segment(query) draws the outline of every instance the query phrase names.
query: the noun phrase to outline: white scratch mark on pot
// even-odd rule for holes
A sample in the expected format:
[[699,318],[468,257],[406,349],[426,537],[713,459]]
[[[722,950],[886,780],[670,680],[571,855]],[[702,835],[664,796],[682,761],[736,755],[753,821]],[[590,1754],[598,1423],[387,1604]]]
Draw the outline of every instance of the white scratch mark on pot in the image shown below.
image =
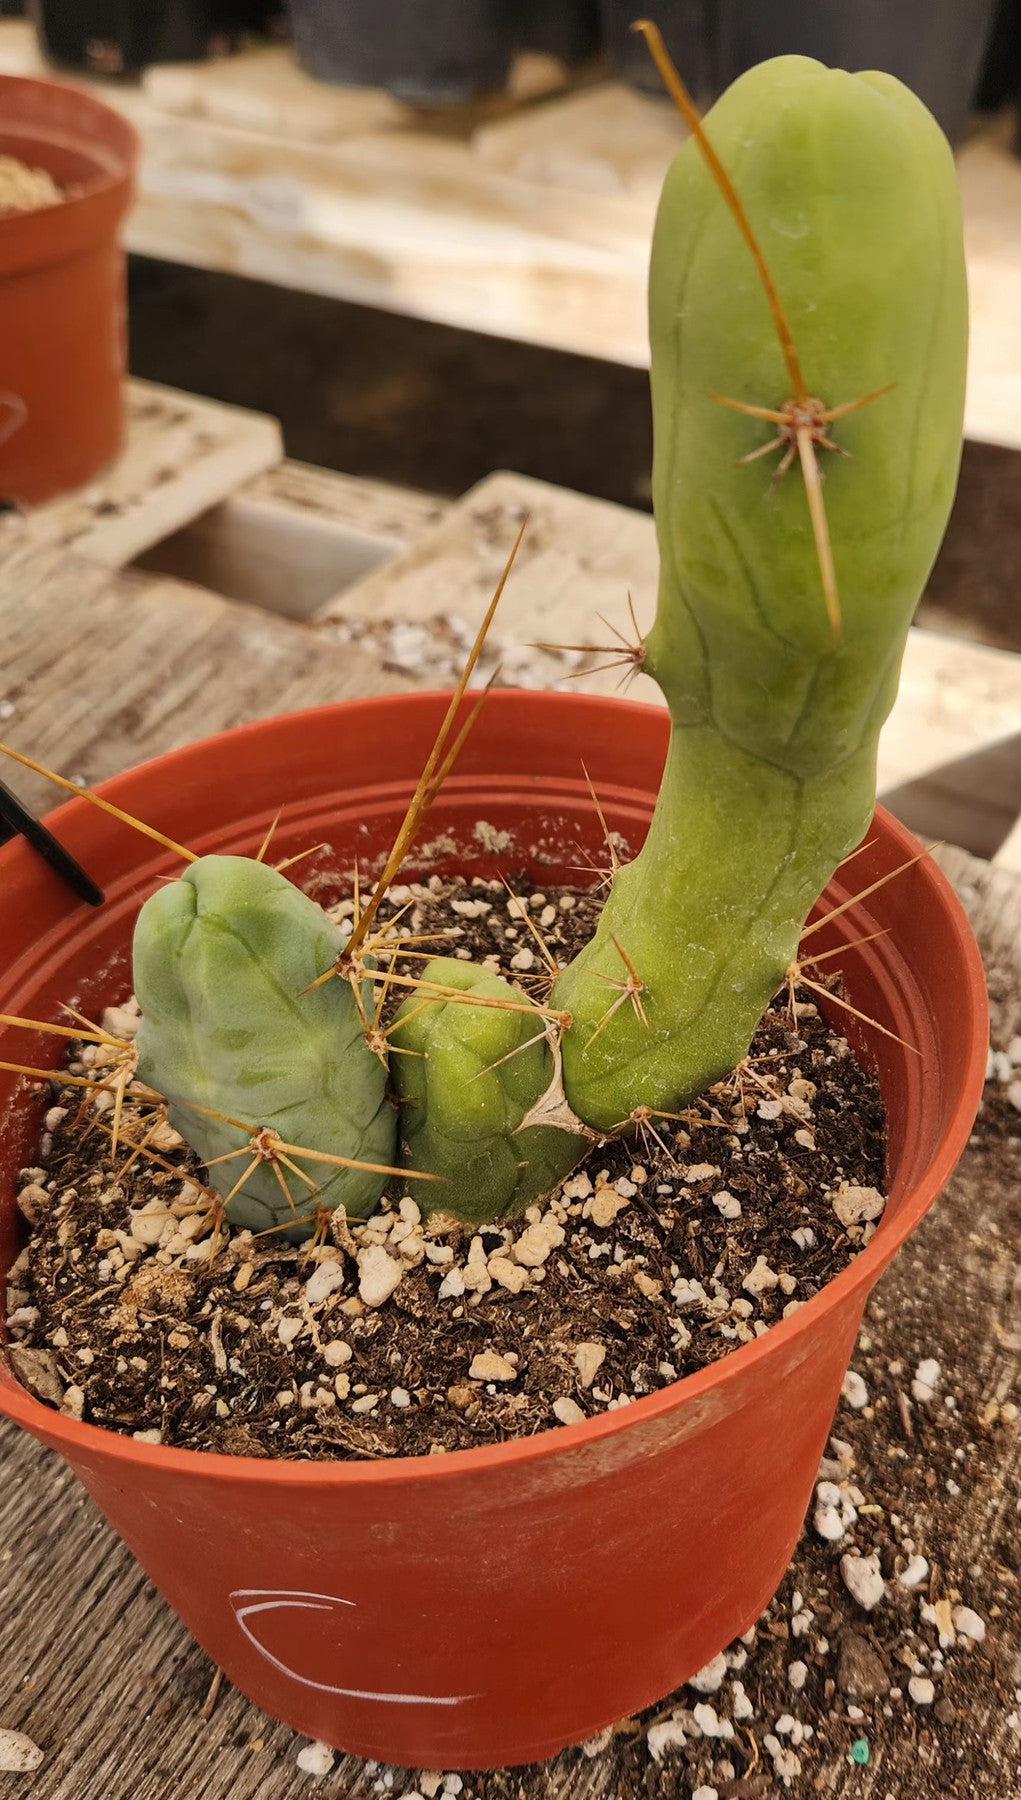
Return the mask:
[[402,1705],[456,1706],[479,1696],[474,1694],[447,1696],[365,1690],[317,1681],[292,1668],[263,1644],[249,1625],[248,1620],[256,1615],[281,1611],[313,1611],[329,1613],[338,1607],[356,1607],[354,1602],[339,1596],[301,1590],[242,1589],[232,1591],[229,1597],[240,1629],[251,1644],[275,1669],[304,1686],[316,1691],[365,1700]]

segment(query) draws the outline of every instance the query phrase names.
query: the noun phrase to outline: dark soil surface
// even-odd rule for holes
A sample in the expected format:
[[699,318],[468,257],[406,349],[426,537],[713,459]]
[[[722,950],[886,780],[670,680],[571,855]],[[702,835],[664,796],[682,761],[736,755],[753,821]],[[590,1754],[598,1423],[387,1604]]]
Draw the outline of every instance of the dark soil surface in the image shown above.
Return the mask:
[[[786,997],[765,1016],[746,1065],[679,1118],[652,1117],[636,1135],[599,1144],[557,1193],[508,1226],[452,1233],[421,1219],[412,1184],[397,1184],[368,1223],[334,1221],[323,1242],[294,1247],[277,1236],[220,1233],[197,1160],[163,1121],[142,1155],[130,1149],[154,1123],[129,1099],[121,1126],[127,1144],[112,1156],[106,1114],[57,1094],[37,1168],[25,1173],[22,1202],[32,1237],[12,1276],[13,1359],[21,1377],[47,1400],[105,1427],[183,1446],[294,1459],[432,1454],[537,1431],[626,1405],[750,1341],[818,1291],[868,1240],[884,1207],[885,1123],[878,1087],[805,993],[793,1026]],[[519,900],[497,884],[443,884],[436,877],[428,887],[394,890],[393,906],[412,896],[411,930],[457,932],[456,953],[488,962],[534,990],[546,980],[525,913],[562,963],[590,936],[599,904],[591,889],[536,891],[519,881]],[[71,1067],[103,1074],[104,1051],[84,1045]]]

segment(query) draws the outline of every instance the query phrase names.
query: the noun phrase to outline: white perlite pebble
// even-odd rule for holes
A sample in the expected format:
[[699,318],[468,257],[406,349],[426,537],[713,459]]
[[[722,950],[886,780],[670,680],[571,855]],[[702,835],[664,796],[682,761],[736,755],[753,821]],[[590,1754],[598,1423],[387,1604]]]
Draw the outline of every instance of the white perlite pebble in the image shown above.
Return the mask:
[[846,1374],[842,1387],[842,1399],[855,1410],[861,1410],[869,1403],[869,1396],[866,1384],[860,1374],[850,1369]]
[[825,1480],[818,1483],[816,1490],[816,1505],[813,1517],[814,1529],[820,1537],[829,1542],[838,1542],[844,1536],[846,1529],[857,1521],[858,1514],[855,1506],[844,1490],[833,1481]]
[[582,1200],[590,1196],[593,1191],[592,1183],[590,1177],[584,1173],[578,1173],[564,1183],[562,1191],[565,1199],[572,1200]]
[[864,1557],[848,1553],[841,1558],[840,1569],[845,1586],[859,1605],[866,1611],[871,1611],[885,1598],[886,1584],[881,1572],[879,1555],[874,1553]]
[[774,1290],[778,1285],[779,1277],[768,1264],[764,1256],[760,1255],[752,1269],[742,1282],[744,1291],[754,1296]]
[[689,1680],[688,1685],[703,1694],[712,1694],[719,1690],[728,1671],[728,1667],[725,1655],[721,1652],[709,1662]]
[[319,1264],[306,1282],[304,1292],[305,1298],[309,1305],[319,1305],[343,1285],[344,1273],[341,1265],[336,1259],[330,1259]]
[[296,1759],[298,1767],[304,1772],[318,1779],[323,1778],[332,1771],[334,1764],[334,1753],[330,1747],[321,1741],[314,1741],[300,1749]]
[[807,1679],[808,1671],[806,1663],[800,1659],[788,1664],[788,1679],[791,1686],[796,1692],[800,1692],[804,1687]]
[[398,1287],[404,1272],[400,1264],[379,1245],[371,1245],[358,1252],[359,1290],[360,1299],[368,1306],[377,1307],[383,1304]]
[[929,1562],[924,1556],[917,1554],[911,1557],[904,1570],[898,1578],[899,1585],[908,1589],[914,1589],[921,1585],[928,1577],[930,1570]]
[[692,1796],[692,1800],[719,1800],[719,1794],[717,1788],[703,1785],[694,1791]]
[[719,1717],[714,1707],[702,1701],[693,1708],[693,1718],[704,1736],[708,1738],[729,1739],[734,1738],[734,1726],[728,1719]]
[[666,1720],[650,1726],[647,1732],[647,1743],[650,1754],[654,1762],[660,1762],[668,1750],[683,1747],[686,1741],[686,1735],[683,1724],[678,1720]]
[[0,1772],[25,1773],[33,1771],[41,1765],[45,1754],[27,1735],[15,1730],[0,1727]]
[[746,1692],[742,1682],[735,1680],[732,1684],[732,1710],[735,1721],[742,1722],[754,1717],[754,1706]]
[[741,1202],[727,1190],[722,1190],[713,1196],[713,1205],[719,1212],[722,1218],[729,1221],[735,1220],[741,1216],[742,1212]]
[[927,1677],[913,1676],[908,1680],[908,1693],[913,1703],[919,1706],[931,1706],[935,1698],[935,1686],[932,1680]]
[[885,1197],[873,1187],[864,1187],[842,1182],[832,1197],[833,1209],[840,1223],[847,1227],[875,1221],[881,1217],[886,1205]]
[[954,1625],[958,1634],[980,1644],[986,1638],[986,1626],[984,1620],[971,1608],[964,1606],[954,1607],[952,1616]]
[[924,1358],[917,1366],[911,1385],[912,1396],[920,1403],[924,1404],[933,1401],[939,1388],[942,1374],[941,1366],[935,1358]]
[[571,1425],[583,1422],[586,1416],[580,1406],[569,1396],[560,1396],[554,1401],[552,1410],[561,1424]]

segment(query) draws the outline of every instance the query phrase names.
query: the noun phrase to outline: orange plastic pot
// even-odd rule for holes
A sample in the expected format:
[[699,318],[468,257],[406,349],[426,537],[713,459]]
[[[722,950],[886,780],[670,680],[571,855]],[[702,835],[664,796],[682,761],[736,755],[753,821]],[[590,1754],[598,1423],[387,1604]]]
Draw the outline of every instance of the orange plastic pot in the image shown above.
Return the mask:
[[[873,1032],[857,1045],[878,1071],[890,1117],[889,1205],[879,1232],[854,1264],[793,1316],[713,1367],[616,1412],[516,1442],[428,1458],[320,1464],[234,1459],[145,1445],[57,1415],[2,1375],[0,1406],[64,1456],[194,1635],[246,1695],[301,1732],[363,1755],[414,1766],[489,1767],[542,1758],[669,1692],[757,1619],[784,1574],[801,1527],[869,1289],[943,1187],[966,1142],[981,1094],[987,1043],[985,989],[979,953],[956,895],[931,861],[923,860],[818,934],[825,948],[888,926],[890,934],[847,952],[845,966],[853,1001],[918,1048],[920,1056]],[[446,696],[419,695],[369,700],[271,720],[177,751],[108,783],[101,791],[195,848],[253,852],[283,801],[276,843],[283,854],[326,839],[344,863],[388,848],[441,716]],[[584,757],[613,826],[638,847],[648,823],[667,745],[665,712],[586,696],[493,694],[437,807],[428,836],[454,843],[439,866],[487,876],[527,866],[537,883],[572,879],[579,846],[598,854],[602,838],[580,765]],[[90,1011],[126,993],[130,931],[138,904],[173,860],[77,799],[51,816],[51,827],[109,891],[98,914],[74,904],[49,870],[17,842],[0,851],[0,929],[8,963],[0,991],[2,1010],[48,1018],[68,999]],[[34,1159],[41,1099],[16,1077],[2,1077],[2,1267],[20,1241],[13,1192],[16,1169]],[[861,889],[917,851],[909,832],[879,811],[868,847],[847,870]],[[0,1042],[2,1058],[54,1062],[56,1040],[7,1031]],[[474,833],[480,818],[507,836]]]
[[88,481],[118,453],[123,429],[122,385],[126,358],[124,258],[117,238],[131,198],[139,141],[126,119],[88,94],[60,83],[0,75],[0,153],[47,170],[68,195],[59,205],[0,217],[0,500],[20,505],[35,504]]

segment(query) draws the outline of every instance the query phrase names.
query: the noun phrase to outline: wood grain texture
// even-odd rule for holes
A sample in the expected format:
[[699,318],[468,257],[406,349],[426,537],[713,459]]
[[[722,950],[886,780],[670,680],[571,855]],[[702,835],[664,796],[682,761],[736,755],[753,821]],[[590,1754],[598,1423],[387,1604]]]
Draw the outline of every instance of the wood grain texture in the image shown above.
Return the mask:
[[[130,572],[112,573],[60,551],[28,548],[0,560],[0,696],[3,736],[59,772],[93,783],[150,756],[246,720],[401,685],[355,648],[328,645],[305,627],[171,579]],[[5,778],[36,811],[50,810],[60,797],[43,779],[5,767]]]
[[84,488],[21,514],[11,511],[0,514],[0,559],[12,548],[50,545],[75,551],[109,567],[120,567],[224,498],[248,480],[279,462],[284,451],[279,423],[267,415],[190,395],[146,381],[130,380],[125,391],[125,446],[115,461]]

